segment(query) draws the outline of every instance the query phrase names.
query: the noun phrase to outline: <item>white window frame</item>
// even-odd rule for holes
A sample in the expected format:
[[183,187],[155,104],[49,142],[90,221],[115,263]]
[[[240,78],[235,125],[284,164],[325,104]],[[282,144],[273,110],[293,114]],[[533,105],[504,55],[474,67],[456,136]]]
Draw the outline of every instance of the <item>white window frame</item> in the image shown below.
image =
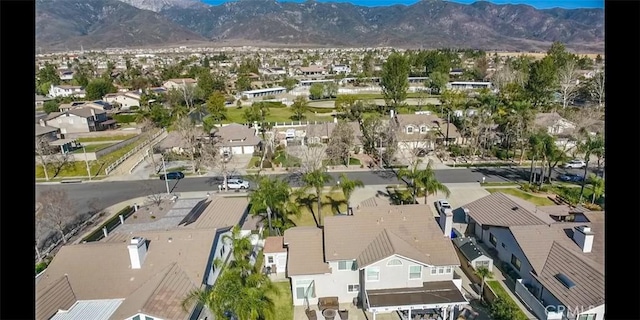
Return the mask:
[[[365,271],[365,278],[367,282],[373,282],[380,281],[380,268],[378,267],[367,267]],[[376,279],[370,279],[369,274],[369,272],[375,272],[377,275]]]
[[430,267],[430,274],[433,275],[437,275],[437,267],[433,266],[434,267]]
[[[397,258],[393,258],[388,261],[386,265],[390,267],[393,267],[402,266],[403,264],[401,260]],[[395,263],[398,262],[400,263]],[[393,265],[392,263],[393,261]]]
[[[305,279],[301,279],[303,280],[296,280],[295,283],[295,289],[294,291],[296,295],[296,299],[301,300],[305,299],[304,295],[301,297],[298,296],[298,289],[302,287],[305,292],[313,282],[313,280]],[[309,298],[315,298],[315,288],[312,288],[311,293]]]
[[453,271],[453,267],[451,266],[447,266],[445,269],[445,274],[451,274]]
[[421,126],[420,129],[420,133],[427,133],[428,130],[426,126]]
[[445,267],[438,267],[438,275],[446,274],[445,273]]
[[407,126],[406,130],[407,134],[413,134],[413,127],[411,126]]
[[578,316],[577,320],[595,320],[597,318],[597,314],[582,314]]
[[268,263],[273,264],[274,262],[274,257],[272,256],[268,256],[267,258]]
[[347,290],[350,293],[355,293],[360,291],[359,284],[349,284]]
[[[422,279],[422,266],[418,265],[410,265],[408,269],[408,278],[409,280],[413,280]],[[414,267],[418,267],[420,271],[417,277],[412,277],[412,275],[415,275],[415,272],[412,272],[412,268],[416,268]]]
[[[354,260],[342,260],[338,261],[338,271],[353,271],[355,262]],[[341,268],[340,264],[342,263],[345,263],[345,268]]]
[[483,267],[488,268],[490,263],[488,260],[480,260],[475,262],[475,268],[478,268]]

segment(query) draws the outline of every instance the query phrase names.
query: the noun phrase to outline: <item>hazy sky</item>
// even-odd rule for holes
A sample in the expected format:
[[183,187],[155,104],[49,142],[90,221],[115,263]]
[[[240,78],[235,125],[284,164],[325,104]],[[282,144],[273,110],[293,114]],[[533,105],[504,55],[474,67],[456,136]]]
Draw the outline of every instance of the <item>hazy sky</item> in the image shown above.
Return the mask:
[[[489,2],[500,4],[527,4],[537,8],[542,9],[558,7],[570,9],[575,8],[604,8],[604,0],[489,0]],[[319,2],[349,2],[357,5],[372,6],[382,6],[396,4],[402,4],[409,5],[415,3],[420,0],[316,0]],[[225,2],[234,1],[232,0],[200,0],[206,3],[217,5]],[[478,1],[476,0],[449,0],[455,2],[468,4]],[[281,0],[279,1],[298,2],[304,2],[304,0]]]

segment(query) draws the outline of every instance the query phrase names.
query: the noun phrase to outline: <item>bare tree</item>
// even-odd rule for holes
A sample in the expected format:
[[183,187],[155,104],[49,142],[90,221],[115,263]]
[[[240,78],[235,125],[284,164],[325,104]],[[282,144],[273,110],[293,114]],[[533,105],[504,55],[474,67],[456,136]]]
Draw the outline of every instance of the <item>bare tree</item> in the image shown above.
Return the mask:
[[193,101],[195,96],[195,86],[192,84],[187,84],[183,79],[182,84],[179,88],[183,98],[186,105],[189,110],[192,109],[193,105]]
[[590,87],[590,91],[591,97],[597,101],[600,109],[604,106],[605,96],[605,79],[604,70],[601,70],[596,72],[596,73],[591,80]]
[[176,130],[182,139],[183,144],[184,142],[183,152],[188,154],[190,158],[192,165],[192,172],[196,173],[197,168],[197,164],[195,158],[200,143],[199,139],[202,135],[201,130],[196,127],[188,117],[184,117],[177,121],[175,126]]
[[72,163],[69,160],[70,154],[68,153],[58,153],[56,154],[52,154],[48,156],[47,157],[48,165],[50,165],[53,167],[54,171],[53,177],[55,177],[62,171]]
[[348,167],[351,153],[351,147],[354,143],[355,138],[354,134],[354,130],[350,124],[344,121],[340,121],[334,128],[329,139],[329,143],[325,150],[328,160],[333,163],[341,163]]
[[311,172],[325,167],[324,162],[326,154],[326,146],[319,144],[312,144],[314,145],[303,146],[299,146],[290,148],[290,153],[294,156],[300,159],[300,172],[304,174],[305,173]]
[[264,162],[268,153],[273,153],[273,150],[275,150],[277,137],[278,137],[278,133],[277,130],[272,128],[271,130],[267,131],[265,130],[264,134],[263,135],[263,142],[262,155],[260,161],[260,169],[264,168],[263,167]]
[[398,143],[398,154],[401,158],[405,164],[406,164],[411,168],[417,168],[418,164],[422,162],[421,156],[422,156],[426,146],[430,144],[430,141],[426,139],[426,135],[424,139],[412,141],[403,141]]
[[67,195],[66,191],[59,189],[52,189],[41,192],[38,200],[41,205],[39,212],[41,214],[37,217],[40,223],[51,228],[60,234],[62,238],[62,242],[66,245],[67,241],[65,232],[67,227],[75,218],[75,211],[73,210],[73,206]]
[[521,72],[517,70],[512,69],[507,63],[504,66],[495,72],[491,78],[492,84],[496,90],[501,90],[506,85],[510,83],[515,83],[520,85],[524,85],[525,79],[525,75]]
[[568,60],[564,66],[558,71],[558,79],[559,83],[563,109],[565,109],[573,100],[577,96],[579,87],[578,82],[577,63],[573,60]]
[[36,137],[35,150],[36,156],[38,156],[39,161],[43,168],[45,179],[49,182],[48,169],[47,165],[49,161],[49,157],[52,153],[52,149],[49,145],[49,141],[46,137],[42,136]]

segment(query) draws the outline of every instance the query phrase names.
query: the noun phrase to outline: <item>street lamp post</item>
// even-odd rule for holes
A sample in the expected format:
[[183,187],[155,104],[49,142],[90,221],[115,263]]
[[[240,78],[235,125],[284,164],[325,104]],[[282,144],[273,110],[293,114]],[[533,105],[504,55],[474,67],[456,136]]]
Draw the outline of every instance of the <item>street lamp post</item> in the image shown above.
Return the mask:
[[85,160],[86,168],[88,176],[90,181],[92,180],[90,168],[88,161],[85,145],[83,143],[82,146]]
[[166,188],[167,195],[171,194],[170,193],[169,185],[168,180],[167,174],[165,160],[163,155],[162,158],[162,162],[164,175],[164,179]]

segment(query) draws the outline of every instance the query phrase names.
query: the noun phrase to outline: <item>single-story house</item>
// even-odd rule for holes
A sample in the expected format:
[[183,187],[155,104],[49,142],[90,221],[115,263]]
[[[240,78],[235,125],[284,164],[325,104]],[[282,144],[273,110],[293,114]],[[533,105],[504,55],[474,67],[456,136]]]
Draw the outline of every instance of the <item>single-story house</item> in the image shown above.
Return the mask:
[[550,113],[539,113],[535,115],[534,123],[537,127],[545,129],[549,134],[554,135],[564,135],[573,133],[577,126],[555,112]]
[[230,154],[245,154],[252,155],[257,150],[261,148],[262,141],[257,135],[257,130],[248,126],[234,123],[211,129],[211,136],[221,147],[221,153],[226,152]]
[[189,78],[179,78],[175,79],[170,79],[163,83],[163,87],[167,89],[167,90],[184,88],[184,86],[191,86],[195,87],[197,85],[197,81],[195,79]]
[[73,97],[84,98],[86,94],[83,87],[79,86],[65,85],[54,85],[52,84],[49,91],[49,96],[54,98],[61,97]]
[[132,107],[140,107],[141,94],[137,92],[125,92],[121,93],[113,93],[105,95],[103,99],[105,101],[112,104],[115,103],[119,104],[121,110],[128,110]]
[[[305,139],[307,144],[317,144],[321,143],[325,144],[329,143],[329,139],[330,139],[333,131],[337,125],[336,121],[332,122],[328,122],[315,124],[309,124],[306,126]],[[360,129],[360,125],[354,121],[348,123],[351,128],[353,132],[353,147],[362,147],[362,133]]]
[[464,263],[466,259],[466,261],[469,266],[475,270],[481,267],[486,267],[489,271],[493,271],[493,260],[487,252],[481,247],[476,242],[475,238],[471,237],[457,237],[452,240],[455,246],[459,253],[465,260],[460,260]]

